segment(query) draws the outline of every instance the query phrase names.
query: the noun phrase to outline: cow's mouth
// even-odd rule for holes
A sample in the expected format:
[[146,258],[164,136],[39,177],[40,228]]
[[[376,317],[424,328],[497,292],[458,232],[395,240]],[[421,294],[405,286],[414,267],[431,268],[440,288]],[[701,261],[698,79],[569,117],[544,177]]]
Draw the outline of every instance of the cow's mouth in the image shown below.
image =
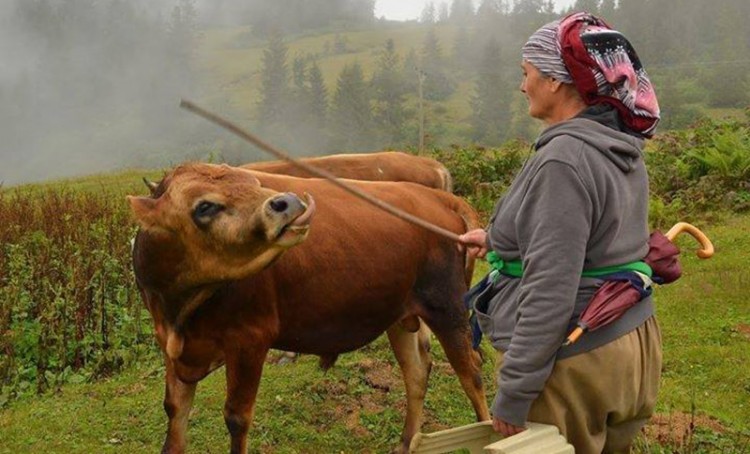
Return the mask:
[[309,193],[304,193],[306,203],[303,203],[305,210],[299,215],[281,228],[276,238],[276,243],[282,245],[286,245],[290,246],[298,243],[305,239],[309,231],[311,219],[316,209],[316,205],[313,198]]

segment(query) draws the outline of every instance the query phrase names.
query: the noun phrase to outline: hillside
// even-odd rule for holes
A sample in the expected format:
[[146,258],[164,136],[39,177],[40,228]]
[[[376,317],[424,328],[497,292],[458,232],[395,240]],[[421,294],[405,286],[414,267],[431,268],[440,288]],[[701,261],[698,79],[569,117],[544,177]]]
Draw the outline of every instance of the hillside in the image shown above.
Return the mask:
[[[268,42],[252,37],[245,26],[219,29],[209,29],[202,32],[196,58],[207,92],[206,101],[227,99],[250,119],[254,118],[255,106],[261,87],[259,73],[262,66],[262,54]],[[418,24],[406,24],[392,27],[335,32],[322,31],[285,38],[289,60],[297,56],[312,56],[318,61],[329,93],[335,92],[337,78],[345,65],[356,61],[362,65],[366,80],[372,76],[377,53],[388,39],[393,39],[397,53],[402,61],[412,48],[419,53],[428,28]],[[464,80],[461,88],[450,99],[451,107],[458,109],[453,114],[453,118],[464,120],[470,110],[467,94],[471,93],[471,80]],[[454,25],[445,24],[433,26],[446,56],[450,51],[457,29]],[[347,51],[343,53],[326,52],[326,43],[332,47],[338,36],[347,41]]]
[[[287,67],[297,56],[318,63],[327,89],[330,109],[340,74],[346,65],[357,63],[362,67],[364,79],[369,82],[375,71],[379,54],[383,49],[387,40],[392,39],[406,83],[412,86],[405,95],[405,106],[409,114],[401,129],[409,131],[399,145],[416,148],[418,144],[418,75],[415,68],[404,68],[410,52],[419,58],[429,29],[433,30],[445,63],[445,70],[455,88],[446,99],[438,101],[425,100],[426,145],[443,147],[455,143],[466,143],[470,132],[471,103],[476,91],[476,68],[457,68],[452,60],[459,27],[453,24],[421,25],[414,22],[383,27],[338,31],[320,31],[283,38],[287,48]],[[201,33],[199,46],[195,56],[203,90],[199,100],[209,106],[215,106],[237,116],[233,119],[253,126],[258,121],[258,106],[262,88],[261,76],[263,52],[268,43],[251,36],[246,27],[206,29]],[[517,88],[516,80],[520,83],[521,71],[509,71],[517,78],[513,79],[512,110],[521,116],[525,114],[526,104]],[[335,41],[344,41],[346,50],[342,52],[333,51]],[[386,148],[392,144],[385,142],[372,142],[372,148]]]

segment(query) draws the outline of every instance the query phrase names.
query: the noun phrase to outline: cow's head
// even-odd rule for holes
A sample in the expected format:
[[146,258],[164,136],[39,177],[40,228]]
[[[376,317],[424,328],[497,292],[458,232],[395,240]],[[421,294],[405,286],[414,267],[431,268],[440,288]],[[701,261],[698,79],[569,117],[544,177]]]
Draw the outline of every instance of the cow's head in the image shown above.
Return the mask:
[[194,163],[177,167],[165,177],[159,185],[151,187],[152,197],[128,197],[132,211],[140,227],[134,250],[136,275],[141,283],[164,288],[168,286],[174,292],[238,279],[263,269],[289,248],[305,240],[315,205],[310,195],[305,203],[292,193],[282,193],[263,187],[250,171],[225,165],[198,164]]

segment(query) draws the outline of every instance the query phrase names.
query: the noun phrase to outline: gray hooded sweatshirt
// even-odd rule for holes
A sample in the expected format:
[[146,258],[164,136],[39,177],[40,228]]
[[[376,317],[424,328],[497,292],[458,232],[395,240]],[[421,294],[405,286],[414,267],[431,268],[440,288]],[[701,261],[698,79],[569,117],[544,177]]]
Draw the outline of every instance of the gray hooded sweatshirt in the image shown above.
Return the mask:
[[491,288],[476,300],[475,307],[481,329],[496,349],[505,353],[499,376],[499,390],[492,407],[493,414],[513,424],[523,425],[533,401],[541,392],[556,360],[585,352],[609,342],[637,328],[653,314],[653,304],[650,297],[645,298],[612,324],[587,334],[571,347],[559,348],[593,294],[604,281],[580,276],[583,270],[623,264],[643,259],[648,251],[648,178],[642,155],[643,140],[587,118],[577,117],[550,127],[541,134],[536,144],[537,151],[524,166],[505,195],[497,204],[488,229],[488,247],[505,260],[522,259],[524,274],[520,279],[501,275]]

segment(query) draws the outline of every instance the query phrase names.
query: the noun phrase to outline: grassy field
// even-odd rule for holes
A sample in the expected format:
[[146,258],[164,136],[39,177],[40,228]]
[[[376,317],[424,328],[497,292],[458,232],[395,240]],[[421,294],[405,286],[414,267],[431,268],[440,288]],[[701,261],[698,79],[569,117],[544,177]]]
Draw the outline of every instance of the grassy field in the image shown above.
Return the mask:
[[[715,259],[700,261],[692,253],[696,246],[687,236],[679,238],[684,274],[680,281],[656,290],[657,306],[664,339],[665,365],[657,417],[639,442],[637,453],[750,453],[750,369],[746,366],[750,353],[750,302],[744,297],[750,278],[746,265],[750,239],[750,215],[730,217],[720,225],[701,226],[714,241],[717,252]],[[384,338],[361,350],[342,356],[336,366],[325,374],[318,369],[316,357],[303,356],[294,364],[277,364],[270,360],[265,369],[251,435],[251,453],[341,452],[345,453],[386,452],[398,442],[404,407],[404,394],[400,375]],[[148,355],[119,374],[98,382],[66,385],[42,396],[14,401],[0,411],[0,453],[39,452],[72,453],[109,452],[158,452],[167,422],[161,404],[163,393],[163,366],[154,346]],[[434,367],[427,396],[425,432],[473,422],[472,410],[437,343],[433,341]],[[221,369],[199,384],[189,432],[190,452],[225,452],[229,443],[221,413],[225,384]],[[134,170],[110,179],[95,177],[67,183],[90,189],[105,185],[143,194],[139,179],[145,173]],[[489,399],[494,394],[493,359],[489,354],[483,370]],[[145,176],[157,178],[160,172],[147,172]]]

